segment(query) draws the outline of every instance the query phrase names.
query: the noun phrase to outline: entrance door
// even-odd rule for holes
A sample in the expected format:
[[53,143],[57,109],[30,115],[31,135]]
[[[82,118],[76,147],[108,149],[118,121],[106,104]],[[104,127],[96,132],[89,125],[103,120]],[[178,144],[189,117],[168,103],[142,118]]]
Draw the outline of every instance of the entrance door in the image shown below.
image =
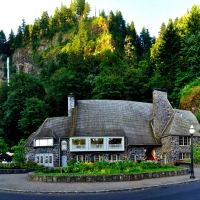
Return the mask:
[[64,155],[62,157],[62,167],[66,167],[67,165],[67,157],[68,156]]
[[154,161],[155,159],[155,150],[152,148],[148,148],[146,152],[146,160],[150,160]]

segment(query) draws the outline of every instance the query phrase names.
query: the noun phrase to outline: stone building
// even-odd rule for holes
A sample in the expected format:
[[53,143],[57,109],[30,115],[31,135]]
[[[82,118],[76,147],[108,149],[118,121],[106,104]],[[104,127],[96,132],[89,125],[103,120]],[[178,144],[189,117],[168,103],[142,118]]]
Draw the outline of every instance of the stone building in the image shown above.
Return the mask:
[[27,140],[27,147],[29,151],[27,158],[43,165],[53,167],[66,166],[68,161],[72,158],[78,161],[90,161],[94,162],[102,159],[115,161],[117,160],[130,159],[135,161],[150,160],[167,163],[171,163],[177,160],[190,157],[190,136],[189,131],[190,125],[194,125],[195,131],[194,135],[195,143],[199,141],[199,135],[200,125],[195,117],[190,111],[173,109],[167,98],[167,91],[160,89],[153,89],[153,103],[147,103],[130,101],[116,100],[76,100],[72,94],[68,96],[68,116],[51,118],[46,119],[36,132],[33,133]]

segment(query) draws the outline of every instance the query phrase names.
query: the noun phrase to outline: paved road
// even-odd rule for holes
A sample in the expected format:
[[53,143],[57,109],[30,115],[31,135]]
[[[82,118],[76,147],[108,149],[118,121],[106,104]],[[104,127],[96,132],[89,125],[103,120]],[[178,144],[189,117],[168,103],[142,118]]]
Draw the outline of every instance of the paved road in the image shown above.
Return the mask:
[[199,187],[199,182],[191,182],[188,184],[181,184],[162,187],[153,188],[145,190],[136,190],[117,192],[92,193],[84,193],[60,194],[56,194],[34,193],[28,193],[6,192],[1,192],[0,190],[0,200],[55,200],[86,200],[90,199],[95,200],[130,200],[180,200],[199,200],[200,198],[199,190],[200,186]]
[[191,182],[200,181],[200,168],[195,168],[194,173],[196,177],[195,179],[190,179],[190,175],[177,176],[173,177],[160,178],[150,179],[146,179],[138,181],[115,182],[111,182],[79,183],[50,183],[38,182],[28,181],[27,174],[5,174],[7,175],[1,174],[0,177],[0,191],[12,191],[34,193],[68,193],[66,194],[75,193],[101,193],[106,192],[127,191],[143,189],[161,187],[161,186],[165,187],[170,185],[181,184]]

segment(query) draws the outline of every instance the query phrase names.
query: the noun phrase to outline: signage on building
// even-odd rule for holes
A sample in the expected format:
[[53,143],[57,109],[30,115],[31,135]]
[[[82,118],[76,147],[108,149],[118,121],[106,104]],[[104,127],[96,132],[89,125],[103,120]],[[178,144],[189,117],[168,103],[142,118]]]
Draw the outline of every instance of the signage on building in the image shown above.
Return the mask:
[[47,153],[47,149],[41,149],[40,148],[39,153]]
[[142,148],[138,148],[134,150],[134,153],[140,154],[144,153],[144,149]]

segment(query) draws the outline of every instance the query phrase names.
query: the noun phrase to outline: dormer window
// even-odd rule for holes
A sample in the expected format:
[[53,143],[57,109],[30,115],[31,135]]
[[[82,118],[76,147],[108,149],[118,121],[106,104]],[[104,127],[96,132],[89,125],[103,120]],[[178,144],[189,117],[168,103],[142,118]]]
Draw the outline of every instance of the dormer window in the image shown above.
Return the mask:
[[53,146],[53,138],[49,138],[47,139],[35,139],[35,145],[36,147],[43,146]]

